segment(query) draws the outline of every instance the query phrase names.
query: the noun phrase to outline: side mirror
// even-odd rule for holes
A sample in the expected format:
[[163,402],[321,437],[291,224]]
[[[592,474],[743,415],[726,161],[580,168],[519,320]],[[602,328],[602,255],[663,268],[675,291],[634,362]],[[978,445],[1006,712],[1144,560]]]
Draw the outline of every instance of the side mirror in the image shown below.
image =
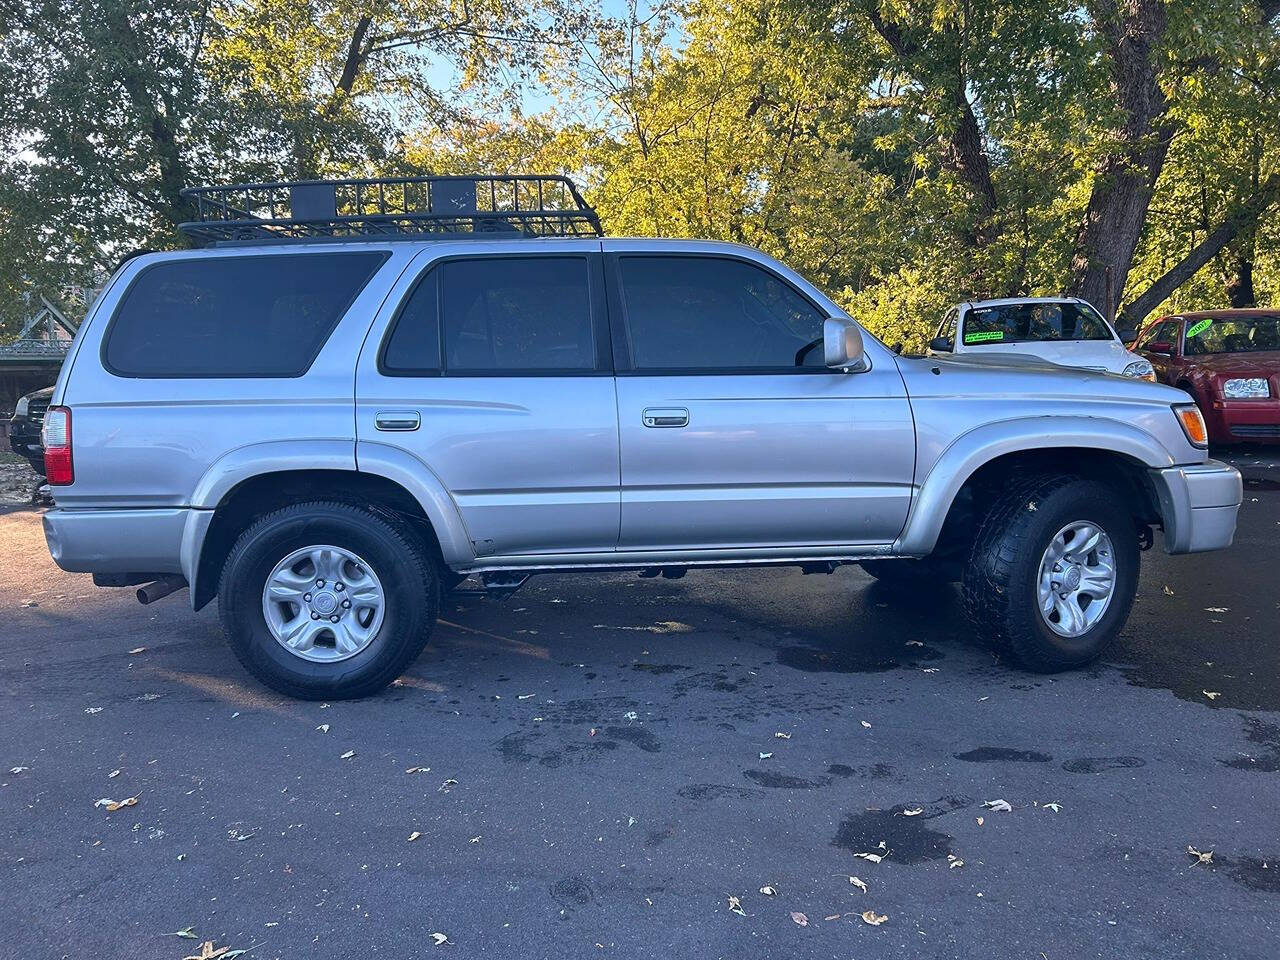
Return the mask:
[[929,349],[936,352],[953,352],[953,344],[950,338],[946,337],[935,337],[929,343]]
[[1134,328],[1126,328],[1117,331],[1117,334],[1122,343],[1128,346],[1135,342],[1139,332]]
[[864,346],[861,333],[857,325],[847,318],[841,317],[831,317],[824,320],[824,362],[827,367],[859,371],[864,368],[865,362]]
[[1148,352],[1163,354],[1171,354],[1171,343],[1164,341],[1155,341],[1148,344],[1145,348]]

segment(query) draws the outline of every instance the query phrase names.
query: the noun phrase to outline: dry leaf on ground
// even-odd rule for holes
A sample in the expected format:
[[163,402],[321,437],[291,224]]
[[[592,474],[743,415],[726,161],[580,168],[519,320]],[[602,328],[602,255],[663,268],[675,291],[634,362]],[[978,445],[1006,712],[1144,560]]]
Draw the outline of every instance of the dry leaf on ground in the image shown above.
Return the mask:
[[912,808],[902,810],[902,815],[908,817],[918,816],[923,813],[923,808]]
[[1056,802],[1051,802],[1042,805],[1046,809],[1052,810],[1055,814],[1060,812],[1061,808],[1060,804]]
[[792,911],[790,915],[792,920],[798,925],[803,927],[808,926],[809,922],[808,918],[804,913],[796,911]]
[[759,759],[763,760],[771,758],[774,754],[771,752],[759,752]]
[[349,750],[340,756],[340,759],[344,759],[344,760],[353,758],[356,754],[356,750]]
[[769,896],[776,896],[776,889],[771,886],[763,886],[759,888],[759,892],[764,895]]
[[868,889],[866,883],[856,876],[849,876],[849,883],[865,893],[866,893]]
[[418,831],[414,831],[407,837],[407,842],[412,842],[418,839],[422,834]]
[[792,738],[792,734],[788,732],[780,732],[775,732],[774,737],[778,739],[790,740]]
[[983,806],[988,809],[994,812],[1011,812],[1012,808],[1010,804],[1005,800],[1001,799],[997,799],[984,802]]
[[964,866],[964,860],[954,855],[949,854],[948,857],[949,864],[948,865],[950,869],[960,868]]
[[1202,692],[1208,699],[1212,701],[1217,699],[1221,694],[1220,692],[1204,690]]
[[859,858],[864,859],[877,864],[883,860],[883,856],[879,854],[865,852],[861,852],[854,855]]
[[438,946],[452,943],[451,942],[447,935],[439,932],[429,934],[433,941],[434,945]]
[[185,939],[198,939],[193,926],[188,926],[188,927],[171,933],[161,934],[164,936],[173,936]]
[[740,898],[733,896],[727,896],[728,910],[744,917],[746,916],[745,912],[740,903]]
[[1168,596],[1175,596],[1174,591],[1167,585],[1163,585],[1163,593]]
[[326,723],[318,726],[315,729],[320,732],[324,733],[328,733],[330,729],[330,724]]
[[102,798],[95,802],[94,807],[105,807],[108,812],[113,812],[122,808],[133,806],[137,804],[140,794],[117,801],[107,798]]
[[1195,865],[1208,865],[1212,864],[1213,851],[1200,851],[1188,845],[1187,850],[1187,854],[1196,858]]
[[144,647],[138,647],[128,651],[129,655],[135,655],[139,654],[143,652],[148,648]]
[[867,925],[878,926],[886,922],[888,918],[887,915],[877,915],[874,910],[867,910],[861,914],[861,918]]

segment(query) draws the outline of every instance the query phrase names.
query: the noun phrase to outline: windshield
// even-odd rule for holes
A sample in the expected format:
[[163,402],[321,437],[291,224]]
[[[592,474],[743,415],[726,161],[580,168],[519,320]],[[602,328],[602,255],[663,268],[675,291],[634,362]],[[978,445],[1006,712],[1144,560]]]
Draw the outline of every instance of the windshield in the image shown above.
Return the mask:
[[963,342],[966,347],[1009,343],[1055,341],[1113,340],[1111,331],[1100,315],[1087,304],[1048,302],[1044,303],[1019,303],[970,309],[965,316]]
[[1272,351],[1280,351],[1280,315],[1270,316],[1192,320],[1187,322],[1183,351],[1185,355],[1194,355]]

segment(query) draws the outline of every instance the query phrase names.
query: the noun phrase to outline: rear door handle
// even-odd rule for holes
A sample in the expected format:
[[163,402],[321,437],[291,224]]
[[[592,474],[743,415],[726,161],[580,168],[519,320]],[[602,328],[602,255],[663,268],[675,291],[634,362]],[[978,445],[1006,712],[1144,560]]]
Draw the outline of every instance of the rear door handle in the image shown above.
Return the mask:
[[664,427],[671,428],[686,427],[689,423],[689,411],[685,408],[645,408],[642,413],[642,421],[645,427],[658,428]]
[[375,428],[380,431],[402,432],[415,431],[420,427],[420,415],[418,411],[406,410],[396,411],[378,411],[375,415]]

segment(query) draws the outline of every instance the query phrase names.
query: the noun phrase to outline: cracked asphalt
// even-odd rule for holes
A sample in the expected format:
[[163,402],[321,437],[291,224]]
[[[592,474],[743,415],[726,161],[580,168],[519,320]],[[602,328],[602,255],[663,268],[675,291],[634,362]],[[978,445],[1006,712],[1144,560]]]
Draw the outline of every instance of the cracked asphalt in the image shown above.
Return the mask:
[[[966,633],[954,588],[902,597],[851,568],[809,577],[788,569],[693,572],[683,579],[536,577],[510,599],[448,603],[431,645],[398,685],[372,700],[324,705],[283,700],[248,679],[222,641],[214,607],[192,616],[183,593],[149,607],[52,567],[33,508],[0,512],[0,954],[17,957],[187,957],[206,939],[260,957],[623,957],[900,958],[1275,957],[1280,927],[1280,596],[1275,570],[1280,532],[1280,472],[1264,465],[1253,472],[1233,549],[1204,557],[1145,553],[1138,604],[1119,645],[1094,669],[1044,678],[1003,666]],[[94,802],[137,796],[137,803],[109,813]],[[198,941],[164,936],[190,927]]]

